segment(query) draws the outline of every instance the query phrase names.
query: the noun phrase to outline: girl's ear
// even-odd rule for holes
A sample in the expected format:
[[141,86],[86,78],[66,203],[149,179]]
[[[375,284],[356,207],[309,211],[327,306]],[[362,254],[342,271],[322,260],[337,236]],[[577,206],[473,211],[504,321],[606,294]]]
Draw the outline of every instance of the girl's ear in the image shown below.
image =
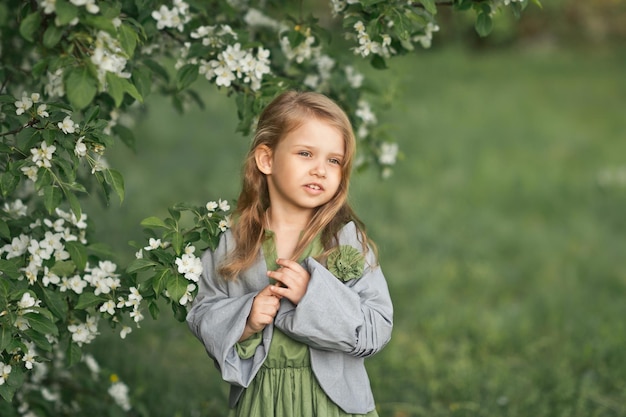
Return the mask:
[[262,173],[267,175],[271,174],[272,168],[272,150],[266,145],[258,145],[254,151],[254,155],[257,167]]

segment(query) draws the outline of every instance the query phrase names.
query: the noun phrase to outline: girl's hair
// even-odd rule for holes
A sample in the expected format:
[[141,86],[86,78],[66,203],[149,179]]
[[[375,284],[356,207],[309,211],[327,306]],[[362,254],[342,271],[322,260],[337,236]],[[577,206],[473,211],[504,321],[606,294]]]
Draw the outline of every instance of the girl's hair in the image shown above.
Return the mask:
[[354,221],[361,236],[364,251],[368,251],[368,244],[375,252],[375,246],[367,237],[364,226],[349,205],[347,200],[350,177],[356,149],[355,139],[351,124],[346,114],[333,100],[319,93],[288,91],[276,97],[261,113],[254,138],[243,167],[243,183],[234,215],[235,220],[232,230],[236,245],[225,261],[219,268],[219,273],[228,279],[236,279],[237,275],[255,262],[264,239],[265,212],[270,206],[267,178],[257,167],[255,157],[255,149],[263,144],[273,151],[279,143],[287,134],[296,129],[307,119],[314,118],[326,122],[337,129],[344,139],[345,153],[342,164],[341,182],[334,197],[327,203],[317,208],[308,226],[302,235],[295,249],[292,259],[297,259],[303,251],[321,231],[321,239],[325,252],[322,257],[326,257],[327,251],[337,244],[337,233],[348,221]]

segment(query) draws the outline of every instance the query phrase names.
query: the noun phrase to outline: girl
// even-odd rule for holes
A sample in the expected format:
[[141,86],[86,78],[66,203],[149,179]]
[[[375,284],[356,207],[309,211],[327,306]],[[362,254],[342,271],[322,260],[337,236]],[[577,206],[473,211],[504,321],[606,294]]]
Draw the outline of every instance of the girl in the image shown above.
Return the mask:
[[261,114],[254,140],[245,163],[242,190],[238,200],[233,228],[223,235],[217,250],[204,253],[202,275],[197,296],[187,318],[191,330],[202,342],[226,381],[231,384],[230,403],[236,416],[324,416],[377,415],[363,359],[383,349],[390,338],[392,327],[392,305],[385,280],[363,226],[347,203],[348,185],[355,149],[355,139],[348,117],[332,100],[318,93],[289,91],[276,97]]

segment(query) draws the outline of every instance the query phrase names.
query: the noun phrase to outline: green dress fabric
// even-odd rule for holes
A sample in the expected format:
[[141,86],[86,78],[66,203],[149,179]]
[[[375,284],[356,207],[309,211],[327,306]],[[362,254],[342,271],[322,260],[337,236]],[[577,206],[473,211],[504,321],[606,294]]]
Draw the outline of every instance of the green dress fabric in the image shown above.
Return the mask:
[[[347,414],[330,400],[317,381],[311,367],[308,346],[289,337],[275,327],[267,358],[252,382],[244,392],[236,407],[231,413],[231,417],[344,417],[357,416],[378,417],[375,410],[365,415]],[[263,251],[268,269],[274,270],[278,268],[273,232],[267,231],[263,247]],[[236,345],[239,356],[245,359],[253,356],[256,348],[261,343],[261,332]],[[304,252],[299,261],[321,253],[323,247],[317,238]]]

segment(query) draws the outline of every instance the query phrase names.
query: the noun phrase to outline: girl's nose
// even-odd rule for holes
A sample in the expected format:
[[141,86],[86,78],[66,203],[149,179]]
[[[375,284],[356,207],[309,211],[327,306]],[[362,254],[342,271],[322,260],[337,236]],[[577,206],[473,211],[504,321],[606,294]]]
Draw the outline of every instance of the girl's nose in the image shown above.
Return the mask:
[[326,168],[323,161],[317,162],[311,171],[312,175],[318,176],[324,178],[326,177]]

